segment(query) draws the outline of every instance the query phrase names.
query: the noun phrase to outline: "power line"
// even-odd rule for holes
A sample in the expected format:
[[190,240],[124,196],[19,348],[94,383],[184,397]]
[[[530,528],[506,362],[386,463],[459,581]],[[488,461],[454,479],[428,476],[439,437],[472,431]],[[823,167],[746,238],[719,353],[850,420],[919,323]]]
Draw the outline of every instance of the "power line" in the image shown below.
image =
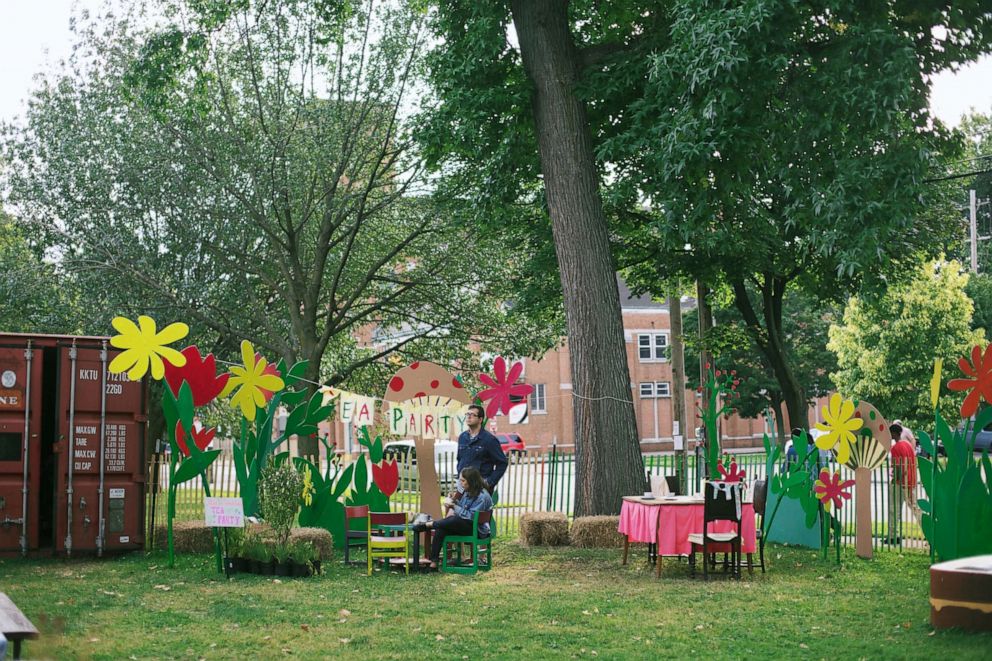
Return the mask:
[[992,169],[987,169],[983,170],[979,170],[960,174],[950,175],[944,177],[924,179],[924,183],[934,183],[943,181],[956,179],[983,174],[987,174],[992,173]]

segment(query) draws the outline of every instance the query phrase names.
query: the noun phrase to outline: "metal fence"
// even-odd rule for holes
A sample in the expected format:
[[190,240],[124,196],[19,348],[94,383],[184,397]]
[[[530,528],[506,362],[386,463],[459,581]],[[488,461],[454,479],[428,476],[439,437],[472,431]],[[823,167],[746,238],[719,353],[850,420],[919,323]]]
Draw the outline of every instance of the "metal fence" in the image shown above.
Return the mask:
[[[529,512],[554,511],[564,513],[572,519],[576,475],[574,454],[571,447],[556,447],[546,451],[530,451],[510,456],[508,469],[499,485],[496,512],[498,535],[515,536],[519,529],[520,517]],[[920,524],[920,513],[916,503],[923,493],[918,481],[912,489],[895,488],[890,485],[890,469],[887,461],[884,466],[872,472],[871,485],[873,546],[877,550],[912,548],[928,550]],[[146,539],[152,540],[152,525],[165,524],[167,513],[168,458],[164,455],[155,455],[149,465],[149,487],[146,522],[149,530]],[[393,511],[420,512],[421,508],[416,462],[408,457],[400,460],[400,489],[390,498]],[[213,464],[207,476],[213,496],[234,497],[240,495],[231,452],[224,450]],[[203,520],[203,492],[200,477],[179,485],[175,507],[177,520]],[[740,468],[744,470],[746,485],[766,477],[766,454],[753,452],[732,454]],[[676,457],[671,454],[648,454],[643,456],[647,475],[667,476],[676,474]],[[854,545],[856,496],[852,487],[852,498],[839,511],[843,544]],[[699,493],[703,481],[702,458],[689,453],[687,469],[691,493]],[[454,455],[439,455],[436,460],[438,475],[455,475]],[[322,474],[333,474],[351,458],[339,455],[320,467]],[[839,471],[843,480],[855,478],[852,470],[828,460],[824,467]]]

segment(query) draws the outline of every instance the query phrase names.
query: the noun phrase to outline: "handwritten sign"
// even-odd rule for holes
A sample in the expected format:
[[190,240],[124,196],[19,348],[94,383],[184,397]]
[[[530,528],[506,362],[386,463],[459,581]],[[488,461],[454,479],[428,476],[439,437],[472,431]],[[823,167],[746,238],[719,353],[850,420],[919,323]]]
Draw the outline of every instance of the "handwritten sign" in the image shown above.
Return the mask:
[[208,527],[244,527],[244,520],[243,502],[241,498],[204,497],[205,522]]

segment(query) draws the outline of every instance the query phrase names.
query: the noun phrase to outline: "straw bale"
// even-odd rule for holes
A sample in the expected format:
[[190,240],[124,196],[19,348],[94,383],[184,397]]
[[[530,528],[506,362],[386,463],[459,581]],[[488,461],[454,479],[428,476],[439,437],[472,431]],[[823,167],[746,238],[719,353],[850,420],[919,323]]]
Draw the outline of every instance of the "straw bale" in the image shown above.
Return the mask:
[[[214,549],[214,542],[213,529],[206,526],[204,521],[190,520],[192,521],[173,521],[173,535],[175,551],[179,553],[212,553]],[[155,535],[156,548],[161,549],[166,549],[168,544],[168,533],[167,524],[156,524]]]
[[619,516],[594,516],[578,517],[574,519],[570,533],[571,544],[577,547],[586,548],[612,548],[622,546],[623,536],[618,532]]
[[520,537],[523,543],[528,546],[560,546],[568,544],[568,522],[565,514],[558,512],[531,512],[523,515],[520,520]]
[[297,541],[304,541],[311,542],[320,554],[320,558],[324,561],[328,561],[332,558],[333,540],[331,533],[323,528],[315,527],[300,527],[292,530],[289,538],[290,542]]

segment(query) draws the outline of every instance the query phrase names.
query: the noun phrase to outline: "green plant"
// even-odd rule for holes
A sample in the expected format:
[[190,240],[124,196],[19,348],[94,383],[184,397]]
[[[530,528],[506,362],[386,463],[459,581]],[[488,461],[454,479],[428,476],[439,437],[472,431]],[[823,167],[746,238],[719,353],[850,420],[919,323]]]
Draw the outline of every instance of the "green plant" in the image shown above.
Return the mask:
[[285,547],[291,530],[300,508],[300,501],[303,484],[303,479],[290,461],[271,462],[262,472],[259,487],[259,502],[264,520],[271,526],[279,546]]
[[306,564],[319,559],[319,554],[315,546],[311,542],[302,540],[297,540],[292,542],[288,546],[288,554],[290,559],[299,564]]

